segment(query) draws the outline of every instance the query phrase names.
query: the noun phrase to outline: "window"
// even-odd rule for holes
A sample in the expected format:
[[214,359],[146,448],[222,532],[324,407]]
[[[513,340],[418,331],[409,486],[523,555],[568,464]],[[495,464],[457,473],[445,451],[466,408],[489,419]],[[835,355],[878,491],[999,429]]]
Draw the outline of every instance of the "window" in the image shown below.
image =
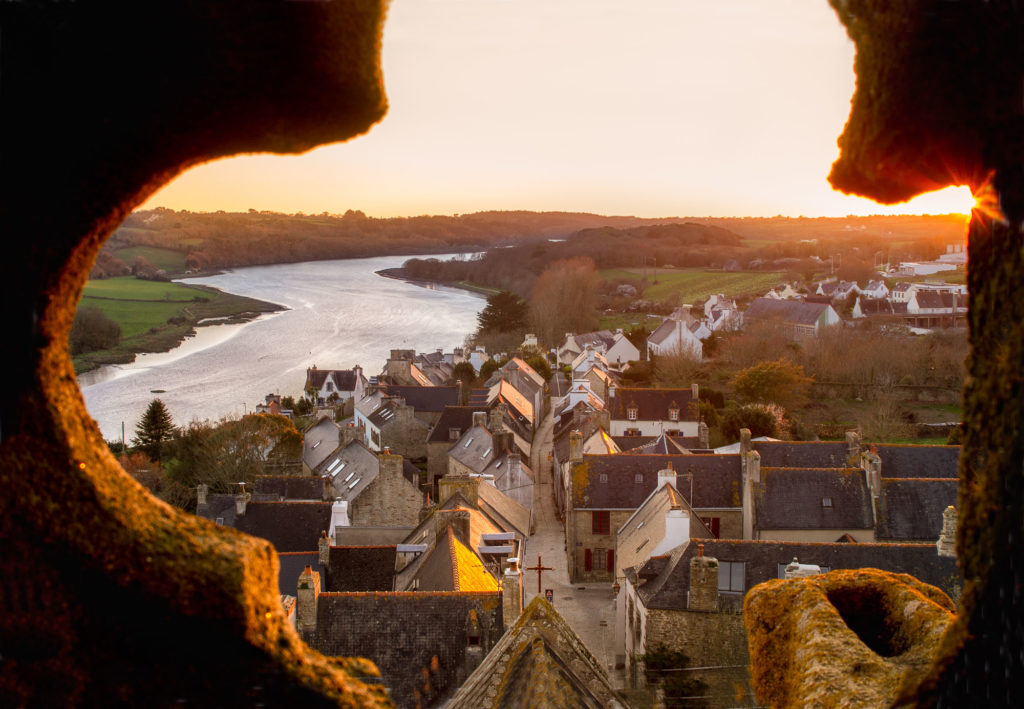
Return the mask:
[[610,511],[596,511],[591,513],[592,515],[592,534],[608,535],[610,532]]
[[599,476],[599,482],[606,483],[608,482],[608,475],[605,473],[600,473]]
[[640,429],[636,428],[629,428],[624,431],[624,435],[630,437],[637,437],[641,435]]
[[627,419],[633,421],[637,420],[638,416],[638,409],[635,407],[631,407],[627,409]]
[[636,474],[635,475],[635,483],[640,484],[644,483],[644,477],[642,473],[638,473]]
[[224,518],[222,517],[217,517],[215,521],[217,525],[223,525],[224,523]]
[[602,548],[595,548],[593,556],[595,569],[601,571],[606,570],[606,563],[607,559],[606,554],[606,550]]
[[705,525],[715,538],[720,538],[720,518],[716,517],[701,518]]
[[822,497],[822,508],[833,508],[832,498],[830,497]]
[[678,408],[670,408],[669,411],[669,421],[679,421],[679,417],[680,411]]
[[639,553],[648,543],[651,540],[647,539],[646,539],[636,548],[635,553]]
[[718,590],[724,592],[739,592],[741,593],[745,591],[745,567],[744,562],[739,562],[719,561],[719,568]]

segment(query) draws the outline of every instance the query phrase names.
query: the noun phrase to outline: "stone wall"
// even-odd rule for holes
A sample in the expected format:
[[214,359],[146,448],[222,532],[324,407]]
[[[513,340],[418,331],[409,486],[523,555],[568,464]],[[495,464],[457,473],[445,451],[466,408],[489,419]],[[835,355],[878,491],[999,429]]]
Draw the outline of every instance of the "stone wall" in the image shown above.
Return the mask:
[[586,581],[602,581],[611,584],[614,580],[614,566],[610,569],[598,569],[595,554],[593,568],[588,573],[585,569],[585,549],[601,549],[603,554],[616,548],[617,538],[617,531],[629,518],[635,510],[613,510],[609,512],[609,534],[593,534],[592,529],[592,510],[574,510],[570,517],[570,522],[573,526],[573,534],[570,538],[573,543],[574,558],[571,570],[571,582]]
[[[718,669],[700,670],[688,673],[708,685],[705,694],[729,699],[731,706],[745,706],[750,704],[751,683],[748,666],[750,661],[742,615],[738,613],[648,609],[646,614],[645,635],[645,648],[652,648],[661,643],[684,651],[690,659],[689,667],[713,667]],[[627,677],[630,676],[630,658],[627,658]],[[642,668],[638,668],[637,675],[642,680]]]
[[411,459],[427,458],[427,448],[426,439],[429,433],[430,425],[415,416],[412,407],[402,406],[397,408],[395,417],[381,427],[381,445],[390,449],[392,453],[398,454]]
[[403,459],[400,455],[380,454],[380,470],[377,476],[350,504],[350,516],[353,526],[404,526],[413,527],[418,525],[425,498],[418,488],[405,478],[402,471]]
[[441,441],[439,442],[430,442],[426,444],[427,454],[427,477],[428,481],[432,486],[437,479],[445,475],[448,471],[448,453],[454,443],[451,441]]

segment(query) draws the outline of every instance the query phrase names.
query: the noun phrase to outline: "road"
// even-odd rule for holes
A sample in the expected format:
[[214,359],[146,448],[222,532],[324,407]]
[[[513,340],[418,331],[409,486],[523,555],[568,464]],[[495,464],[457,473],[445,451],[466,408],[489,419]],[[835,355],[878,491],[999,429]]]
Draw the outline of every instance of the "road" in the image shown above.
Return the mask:
[[553,605],[586,645],[608,671],[614,686],[620,686],[622,681],[615,678],[612,641],[614,628],[614,595],[610,584],[569,584],[564,525],[556,515],[552,486],[552,466],[550,458],[552,443],[552,418],[549,412],[539,427],[534,439],[533,459],[535,476],[534,495],[534,532],[527,542],[523,581],[527,604],[538,594],[538,572],[527,569],[538,565],[538,553],[544,565],[554,569],[542,571],[541,588],[553,590]]

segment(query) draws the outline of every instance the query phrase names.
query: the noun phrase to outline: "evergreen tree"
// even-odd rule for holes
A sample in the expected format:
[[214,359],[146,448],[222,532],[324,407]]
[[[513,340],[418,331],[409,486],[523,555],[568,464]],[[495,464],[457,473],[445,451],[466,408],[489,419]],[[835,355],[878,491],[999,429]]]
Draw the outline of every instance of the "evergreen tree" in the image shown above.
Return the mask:
[[150,459],[157,461],[161,460],[165,444],[171,440],[175,429],[171,415],[161,400],[157,398],[152,400],[142,418],[137,424],[135,430],[135,435],[132,441],[134,447],[146,453]]

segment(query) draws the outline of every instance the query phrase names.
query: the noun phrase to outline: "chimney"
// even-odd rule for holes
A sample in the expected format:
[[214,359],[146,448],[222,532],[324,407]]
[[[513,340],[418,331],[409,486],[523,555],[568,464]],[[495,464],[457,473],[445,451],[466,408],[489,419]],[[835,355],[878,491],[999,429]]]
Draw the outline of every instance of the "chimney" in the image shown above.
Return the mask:
[[454,510],[438,510],[435,514],[435,534],[437,538],[450,526],[458,539],[464,544],[470,546],[470,511],[465,509],[456,509]]
[[674,470],[671,462],[669,462],[666,469],[659,470],[657,473],[657,484],[656,488],[659,488],[667,484],[675,485],[676,481],[676,471]]
[[503,401],[489,411],[489,417],[488,428],[492,434],[500,433],[505,428],[503,420],[504,414],[507,410],[507,406]]
[[321,537],[318,542],[318,556],[321,566],[327,568],[329,567],[330,553],[329,554],[331,543],[326,532],[322,532]]
[[876,448],[873,444],[867,453],[860,456],[860,466],[865,470],[868,486],[875,501],[880,497],[881,489],[881,460]]
[[938,556],[956,558],[956,531],[958,518],[958,514],[956,510],[953,506],[948,506],[943,513],[943,525],[937,545]]
[[487,416],[487,412],[483,411],[474,411],[472,415],[472,425],[486,428]]
[[208,485],[204,483],[200,483],[197,487],[197,505],[202,506],[207,505],[207,497],[209,488]]
[[241,492],[236,494],[235,497],[236,515],[240,517],[245,515],[246,511],[247,505],[251,498],[251,494],[244,491],[244,484]]
[[348,502],[343,500],[336,500],[332,506],[332,511],[329,525],[328,536],[333,544],[336,538],[336,531],[337,527],[345,527],[352,526],[348,514]]
[[461,492],[464,497],[471,503],[475,505],[478,503],[480,479],[477,477],[470,477],[464,474],[449,474],[438,479],[438,498],[441,503],[446,501],[457,491]]
[[502,579],[503,621],[506,631],[512,627],[521,614],[523,607],[523,596],[522,573],[519,568],[517,558],[511,557],[506,560],[506,568]]
[[363,437],[363,433],[361,429],[350,422],[341,428],[341,446],[344,447],[348,446],[351,442],[357,440],[361,441]]
[[462,432],[458,427],[451,427],[448,429],[449,433],[449,441],[454,442],[458,440],[461,436]]
[[296,601],[297,609],[296,627],[301,637],[307,641],[315,634],[317,626],[317,619],[318,597],[321,591],[321,582],[319,573],[312,570],[311,566],[307,565],[298,580]]
[[847,455],[847,465],[850,467],[860,467],[861,442],[859,433],[856,430],[846,431]]
[[403,476],[403,456],[391,453],[386,451],[378,454],[379,475],[384,479],[388,479],[395,480]]
[[751,449],[751,433],[749,429],[745,428],[740,430],[740,454],[747,454]]
[[688,600],[688,609],[692,610],[713,612],[718,610],[718,576],[719,566],[717,558],[703,556],[703,544],[698,544],[698,556],[692,558],[690,562],[690,582]]
[[575,430],[570,432],[569,458],[570,462],[577,462],[582,461],[583,453],[583,434],[579,431]]
[[698,427],[698,432],[699,446],[703,449],[710,449],[709,440],[709,428],[705,421],[701,420]]
[[691,383],[691,396],[693,401],[699,401],[699,383]]
[[664,541],[658,546],[667,546],[667,548],[672,549],[690,541],[690,515],[688,511],[677,508],[666,510],[665,527],[665,536]]

